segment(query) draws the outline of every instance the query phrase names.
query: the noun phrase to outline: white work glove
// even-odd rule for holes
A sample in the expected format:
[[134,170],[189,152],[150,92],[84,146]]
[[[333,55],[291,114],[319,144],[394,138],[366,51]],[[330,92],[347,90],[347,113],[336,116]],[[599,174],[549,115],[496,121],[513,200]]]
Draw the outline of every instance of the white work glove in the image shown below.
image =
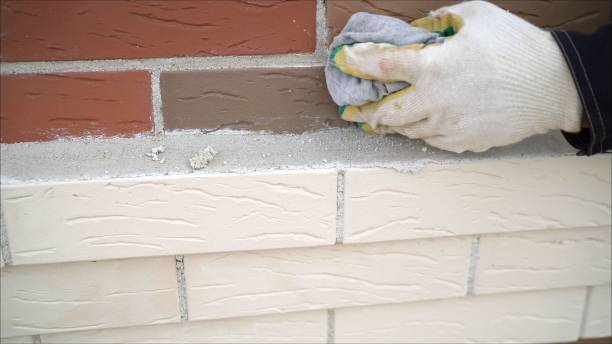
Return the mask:
[[408,88],[388,96],[377,102],[359,106],[348,106],[340,113],[343,119],[355,122],[365,122],[365,128],[378,133],[397,133],[413,138],[422,138],[432,146],[459,153],[467,150],[477,152],[517,142],[532,135],[559,129],[569,132],[580,131],[582,108],[575,85],[563,55],[551,34],[496,6],[482,1],[470,1],[433,11],[428,17],[417,20],[410,24],[434,31],[455,31],[454,35],[447,37],[442,44],[399,46],[385,44],[363,43],[345,46],[333,53],[332,62],[343,72],[363,79],[387,81],[406,81],[412,85]]

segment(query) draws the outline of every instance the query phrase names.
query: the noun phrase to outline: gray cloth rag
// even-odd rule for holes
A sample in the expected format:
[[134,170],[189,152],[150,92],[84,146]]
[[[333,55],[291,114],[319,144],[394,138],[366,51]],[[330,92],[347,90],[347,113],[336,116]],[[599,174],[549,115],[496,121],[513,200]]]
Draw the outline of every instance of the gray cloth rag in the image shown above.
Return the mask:
[[[414,27],[402,20],[386,16],[361,12],[353,14],[339,35],[335,37],[330,47],[330,53],[335,48],[340,46],[366,42],[381,43],[387,43],[395,45],[406,45],[418,43],[428,44],[444,40],[439,35],[420,28]],[[335,103],[339,105],[360,105],[381,99],[385,96],[400,90],[408,86],[406,82],[386,83],[361,79],[342,73],[329,60],[325,69],[327,87]]]

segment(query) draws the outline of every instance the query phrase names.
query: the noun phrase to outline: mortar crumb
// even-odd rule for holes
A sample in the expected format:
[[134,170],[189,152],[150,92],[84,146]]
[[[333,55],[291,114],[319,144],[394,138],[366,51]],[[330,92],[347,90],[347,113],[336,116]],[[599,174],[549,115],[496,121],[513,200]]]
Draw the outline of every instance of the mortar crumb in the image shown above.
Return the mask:
[[165,152],[165,146],[161,145],[159,145],[159,146],[151,148],[151,152],[145,153],[145,156],[149,157],[152,161],[158,161],[163,164],[165,162],[165,158],[161,158],[160,159],[159,154]]
[[208,146],[203,150],[198,151],[193,157],[189,159],[189,163],[193,170],[201,169],[207,166],[214,158],[217,152],[212,146]]

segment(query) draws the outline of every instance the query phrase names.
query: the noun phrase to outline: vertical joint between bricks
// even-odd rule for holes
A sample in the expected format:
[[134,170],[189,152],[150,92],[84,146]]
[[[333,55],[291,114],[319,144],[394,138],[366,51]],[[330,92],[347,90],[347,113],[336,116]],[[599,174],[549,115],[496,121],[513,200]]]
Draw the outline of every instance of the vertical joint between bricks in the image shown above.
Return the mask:
[[9,266],[13,264],[12,257],[8,235],[6,228],[6,225],[4,217],[3,211],[4,210],[0,209],[0,242],[2,255],[1,259],[2,259],[5,265]]
[[586,325],[587,325],[587,315],[591,300],[592,288],[594,288],[590,286],[586,288],[585,294],[585,298],[583,304],[582,315],[579,332],[579,338],[582,338],[584,334]]
[[160,80],[160,74],[161,74],[159,70],[151,70],[150,74],[151,82],[151,96],[152,106],[153,128],[155,135],[159,135],[163,134],[164,130],[164,124],[162,110],[162,102]]
[[325,0],[317,0],[316,5],[316,34],[315,51],[314,55],[320,60],[325,63],[327,59],[327,37],[326,8]]
[[185,273],[184,266],[184,256],[175,256],[176,266],[176,273],[178,296],[178,302],[180,318],[181,321],[189,321],[188,312],[188,305]]
[[344,236],[344,210],[345,188],[345,170],[339,170],[337,174],[337,182],[336,207],[337,205],[336,214],[336,239],[335,244],[339,245],[343,244]]
[[327,312],[327,338],[326,343],[331,344],[335,343],[335,310],[333,309],[328,309]]
[[474,285],[475,277],[479,255],[480,236],[477,235],[472,237],[470,248],[470,253],[468,265],[468,273],[466,287],[466,295],[474,295]]

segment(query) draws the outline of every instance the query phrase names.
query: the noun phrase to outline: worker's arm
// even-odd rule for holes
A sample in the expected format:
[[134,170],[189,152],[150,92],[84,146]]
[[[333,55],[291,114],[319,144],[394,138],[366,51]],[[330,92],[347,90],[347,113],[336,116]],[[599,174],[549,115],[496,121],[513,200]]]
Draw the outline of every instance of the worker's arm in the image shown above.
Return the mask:
[[483,151],[495,146],[511,144],[532,135],[560,129],[567,133],[580,133],[583,107],[572,72],[559,46],[551,34],[489,3],[474,1],[443,8],[431,13],[429,17],[411,23],[429,30],[454,34],[441,44],[404,46],[400,47],[385,44],[363,43],[344,47],[335,53],[332,62],[343,72],[365,79],[409,82],[413,86],[388,96],[377,102],[358,107],[350,106],[345,108],[342,115],[345,120],[365,123],[365,127],[378,132],[395,132],[414,138],[421,138],[431,145],[450,151]]
[[575,82],[584,111],[583,128],[579,133],[563,133],[572,145],[580,150],[579,154],[591,155],[597,153],[608,151],[612,149],[612,132],[611,87],[611,76],[612,46],[611,40],[612,34],[612,24],[608,24],[591,34],[586,34],[561,30],[552,33],[563,53]]

